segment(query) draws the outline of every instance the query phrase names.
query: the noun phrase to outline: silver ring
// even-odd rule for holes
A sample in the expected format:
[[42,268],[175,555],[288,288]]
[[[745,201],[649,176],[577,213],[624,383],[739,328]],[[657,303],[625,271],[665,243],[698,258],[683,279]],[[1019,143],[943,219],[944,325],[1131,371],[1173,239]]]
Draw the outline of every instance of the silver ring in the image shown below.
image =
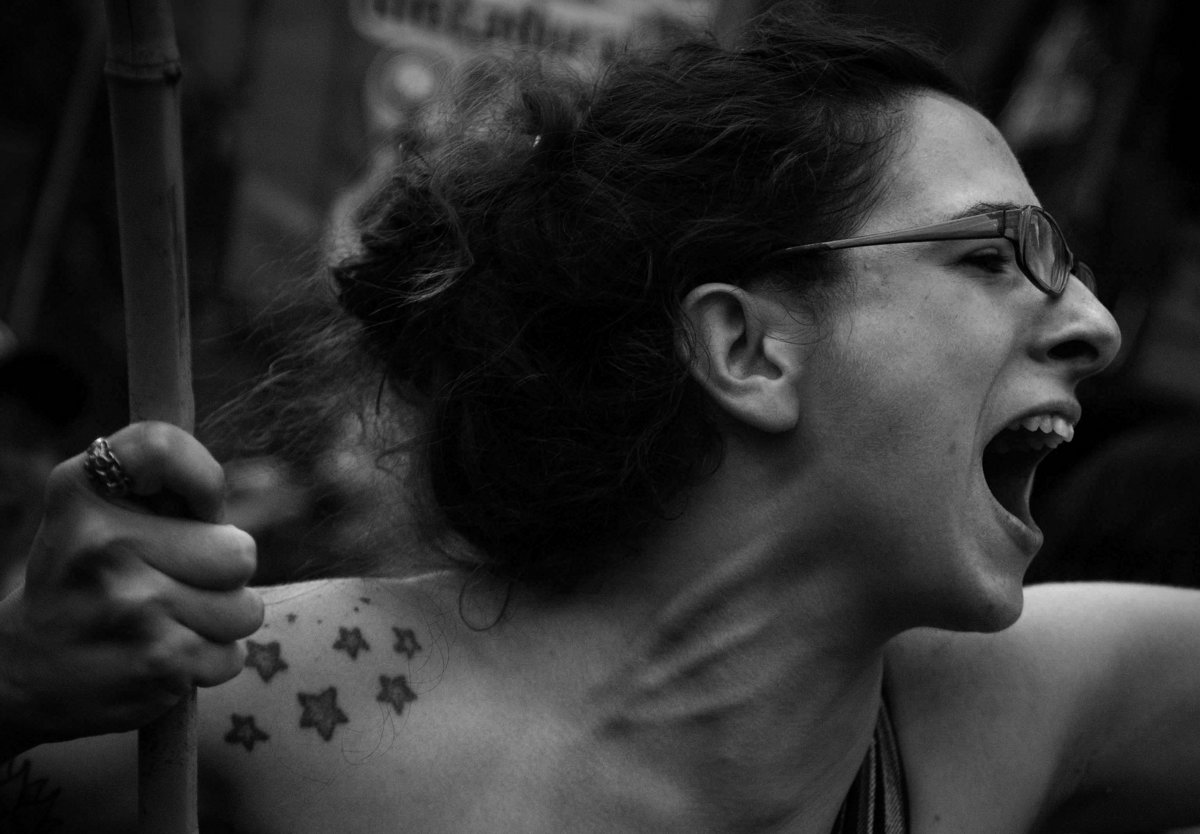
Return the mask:
[[83,465],[86,473],[95,486],[106,495],[114,497],[125,497],[132,489],[132,481],[125,473],[119,460],[112,451],[106,439],[101,437],[93,441],[88,448]]

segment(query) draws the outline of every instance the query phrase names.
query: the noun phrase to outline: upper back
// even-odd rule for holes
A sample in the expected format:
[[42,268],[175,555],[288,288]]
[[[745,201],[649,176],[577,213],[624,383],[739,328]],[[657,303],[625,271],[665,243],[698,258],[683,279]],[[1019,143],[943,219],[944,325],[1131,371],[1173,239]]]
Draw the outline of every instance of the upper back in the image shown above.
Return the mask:
[[469,673],[471,647],[462,642],[463,626],[439,589],[421,581],[338,579],[263,589],[268,611],[262,629],[247,642],[246,670],[229,684],[200,692],[200,737],[204,815],[253,832],[378,830],[379,821],[407,821],[417,830],[427,829],[438,775],[453,771],[457,790],[468,787],[480,762],[464,761],[464,750],[486,758],[487,713],[497,702]]
[[252,832],[411,831],[493,831],[505,818],[515,830],[584,830],[563,820],[580,812],[579,796],[563,791],[564,783],[589,781],[589,766],[580,754],[581,723],[572,704],[544,678],[558,666],[550,657],[540,657],[536,646],[509,639],[505,630],[460,614],[459,579],[445,573],[408,580],[339,579],[264,589],[267,612],[263,628],[248,642],[247,669],[232,682],[200,693],[202,804],[206,818]]

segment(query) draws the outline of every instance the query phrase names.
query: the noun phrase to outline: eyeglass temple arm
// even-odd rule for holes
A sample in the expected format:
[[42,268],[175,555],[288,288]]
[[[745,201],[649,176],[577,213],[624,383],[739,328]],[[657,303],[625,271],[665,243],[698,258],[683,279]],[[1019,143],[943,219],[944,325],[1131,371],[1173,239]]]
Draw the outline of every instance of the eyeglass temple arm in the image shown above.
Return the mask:
[[780,252],[791,253],[833,250],[883,244],[927,241],[999,237],[1005,236],[1007,225],[1006,219],[1007,211],[1004,210],[896,232],[886,232],[823,242],[787,247]]

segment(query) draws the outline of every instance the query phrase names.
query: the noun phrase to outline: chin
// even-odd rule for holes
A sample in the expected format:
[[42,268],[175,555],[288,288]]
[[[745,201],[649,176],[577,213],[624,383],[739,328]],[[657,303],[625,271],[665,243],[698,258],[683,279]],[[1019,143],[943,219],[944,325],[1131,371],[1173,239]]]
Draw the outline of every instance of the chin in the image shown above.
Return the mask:
[[1006,578],[983,590],[970,610],[963,612],[962,623],[957,630],[987,633],[999,632],[1015,624],[1023,611],[1024,603],[1024,590],[1020,577],[1014,580]]
[[998,632],[1006,629],[1015,624],[1023,611],[1023,592],[1019,592],[1015,601],[1008,601],[1004,604],[993,606],[986,610],[978,620],[976,627],[967,630],[988,633]]
[[1023,576],[990,577],[983,579],[977,577],[968,585],[934,591],[941,598],[933,610],[933,621],[923,624],[946,630],[966,632],[992,633],[1001,631],[1013,625],[1019,619],[1024,607]]

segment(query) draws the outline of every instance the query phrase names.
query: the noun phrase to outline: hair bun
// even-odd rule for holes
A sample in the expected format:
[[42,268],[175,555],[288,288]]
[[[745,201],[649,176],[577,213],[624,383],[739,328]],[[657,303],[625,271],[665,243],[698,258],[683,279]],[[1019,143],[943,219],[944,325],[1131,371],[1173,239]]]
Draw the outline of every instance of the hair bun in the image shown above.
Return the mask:
[[573,146],[582,114],[576,102],[552,90],[523,90],[521,97],[524,121],[524,131],[530,138],[531,159],[536,165],[557,162],[563,153],[570,150]]

